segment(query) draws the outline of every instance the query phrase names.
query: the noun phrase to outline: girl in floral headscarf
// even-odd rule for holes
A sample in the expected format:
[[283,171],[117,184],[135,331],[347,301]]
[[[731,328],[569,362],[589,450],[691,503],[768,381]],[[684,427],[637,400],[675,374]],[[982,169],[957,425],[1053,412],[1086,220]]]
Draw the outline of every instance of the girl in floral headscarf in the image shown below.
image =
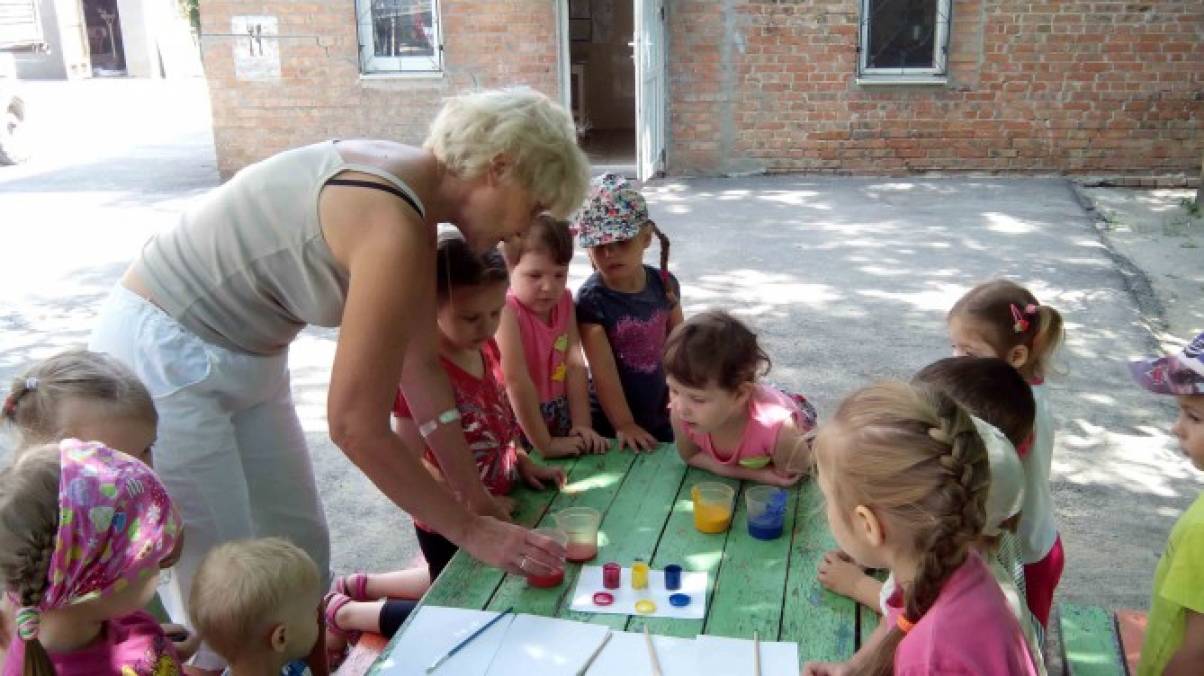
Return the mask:
[[176,645],[150,615],[140,610],[155,593],[160,568],[172,556],[180,536],[181,522],[162,484],[146,464],[101,444],[67,440],[29,450],[0,475],[0,577],[13,605],[19,608],[15,619],[17,639],[4,661],[3,676],[90,675],[149,676],[179,674],[184,643]]

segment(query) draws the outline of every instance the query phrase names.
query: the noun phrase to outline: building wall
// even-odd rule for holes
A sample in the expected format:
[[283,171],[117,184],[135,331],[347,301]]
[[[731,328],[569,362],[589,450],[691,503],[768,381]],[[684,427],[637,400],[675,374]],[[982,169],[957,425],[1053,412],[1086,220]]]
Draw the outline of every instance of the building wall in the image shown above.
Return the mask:
[[443,98],[472,88],[527,85],[553,96],[559,96],[555,8],[550,0],[444,0],[439,3],[443,23],[445,72],[439,76],[360,76],[353,0],[205,0],[200,7],[203,33],[231,33],[232,17],[243,15],[275,16],[278,23],[279,76],[241,81],[236,74],[233,50],[247,47],[247,40],[211,36],[202,38],[203,59],[212,102],[215,141],[220,172],[226,177],[241,167],[287,148],[333,137],[379,137],[419,145]]
[[1199,172],[1204,104],[1204,4],[1197,0],[1149,0],[1139,3],[1099,0],[953,0],[949,83],[945,86],[858,86],[855,82],[859,0],[670,0],[670,122],[668,158],[672,173],[718,173],[756,171],[819,171],[869,173],[958,170],[1090,173]]

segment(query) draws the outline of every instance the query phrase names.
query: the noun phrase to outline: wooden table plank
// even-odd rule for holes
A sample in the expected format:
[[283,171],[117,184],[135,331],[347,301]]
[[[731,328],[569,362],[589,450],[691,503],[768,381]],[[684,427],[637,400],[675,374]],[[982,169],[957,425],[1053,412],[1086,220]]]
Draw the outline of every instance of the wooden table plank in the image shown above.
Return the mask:
[[[505,576],[501,570],[484,564],[469,556],[456,554],[443,570],[437,584],[433,585],[422,600],[423,604],[478,609],[483,608],[493,596]],[[518,506],[512,518],[515,523],[530,527],[540,523],[557,494],[554,490],[535,491],[523,485],[511,493]],[[568,474],[572,474],[577,463],[575,458],[548,460],[544,464],[560,467]]]
[[[619,492],[603,517],[598,557],[588,565],[599,565],[613,560],[628,568],[636,559],[651,561],[687,468],[672,444],[663,444],[653,453],[640,455],[633,463]],[[629,616],[621,615],[577,612],[570,609],[572,588],[570,587],[557,614],[560,618],[606,625],[616,629],[625,628]]]
[[[787,510],[782,536],[770,541],[755,539],[747,531],[747,507],[742,491],[737,496],[737,505],[711,604],[705,626],[705,634],[751,639],[755,630],[764,640],[776,640],[781,630],[782,601],[785,591],[798,490],[793,488],[788,494]],[[744,491],[758,484],[750,482],[744,482]]]
[[[584,456],[578,459],[569,475],[564,491],[557,494],[539,522],[540,526],[554,526],[552,514],[562,509],[573,506],[588,506],[605,513],[627,478],[628,471],[636,458],[635,453],[613,449],[604,454]],[[569,563],[565,569],[564,581],[559,587],[544,589],[530,587],[523,576],[506,575],[485,608],[500,611],[513,606],[515,612],[554,617],[564,597],[570,594],[580,570],[580,564]]]
[[802,485],[797,505],[785,598],[782,613],[781,640],[798,641],[800,649],[800,657],[804,662],[812,660],[841,661],[850,659],[855,650],[855,635],[856,611],[854,601],[825,590],[816,577],[817,566],[825,552],[836,546],[827,525],[821,492],[814,480],[806,480]]
[[[738,490],[739,482],[735,480],[716,476],[695,468],[689,468],[673,503],[673,507],[651,563],[652,567],[663,569],[666,565],[676,563],[688,571],[706,571],[709,575],[707,592],[708,602],[713,595],[730,531],[719,534],[703,534],[694,527],[691,489],[695,484],[706,481],[722,482]],[[652,633],[668,636],[693,637],[703,632],[704,620],[689,620],[631,617],[627,628],[632,631],[642,631],[645,623]]]

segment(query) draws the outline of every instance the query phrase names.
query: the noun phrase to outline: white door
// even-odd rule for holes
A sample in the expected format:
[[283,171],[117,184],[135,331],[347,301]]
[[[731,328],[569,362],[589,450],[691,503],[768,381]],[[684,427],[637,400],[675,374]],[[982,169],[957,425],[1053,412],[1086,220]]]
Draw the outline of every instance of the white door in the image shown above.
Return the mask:
[[635,33],[634,38],[634,55],[636,70],[636,131],[637,173],[639,180],[643,181],[665,172],[665,103],[667,90],[665,0],[634,0]]

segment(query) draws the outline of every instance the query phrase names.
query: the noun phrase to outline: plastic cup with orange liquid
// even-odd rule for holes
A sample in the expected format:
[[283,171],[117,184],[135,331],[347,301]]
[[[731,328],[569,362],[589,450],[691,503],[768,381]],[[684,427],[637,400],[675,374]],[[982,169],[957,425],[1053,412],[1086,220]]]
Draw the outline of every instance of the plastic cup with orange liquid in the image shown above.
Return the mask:
[[713,482],[702,482],[694,486],[691,492],[693,503],[694,522],[698,531],[705,533],[721,533],[727,530],[731,523],[735,493],[733,488],[725,484]]

